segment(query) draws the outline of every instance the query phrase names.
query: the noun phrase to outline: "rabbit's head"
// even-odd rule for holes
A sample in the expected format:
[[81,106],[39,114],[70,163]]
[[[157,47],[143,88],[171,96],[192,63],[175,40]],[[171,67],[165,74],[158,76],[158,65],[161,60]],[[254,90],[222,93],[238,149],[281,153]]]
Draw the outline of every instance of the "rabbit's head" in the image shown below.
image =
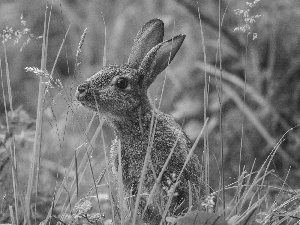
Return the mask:
[[186,35],[179,35],[169,40],[163,42],[164,29],[164,25],[162,21],[158,19],[153,19],[145,24],[136,36],[127,64],[119,66],[117,65],[111,65],[102,69],[84,82],[78,86],[76,93],[76,99],[85,106],[101,113],[111,118],[116,119],[129,116],[136,112],[141,107],[150,107],[147,95],[147,90],[158,74],[164,70],[173,59],[180,47]]

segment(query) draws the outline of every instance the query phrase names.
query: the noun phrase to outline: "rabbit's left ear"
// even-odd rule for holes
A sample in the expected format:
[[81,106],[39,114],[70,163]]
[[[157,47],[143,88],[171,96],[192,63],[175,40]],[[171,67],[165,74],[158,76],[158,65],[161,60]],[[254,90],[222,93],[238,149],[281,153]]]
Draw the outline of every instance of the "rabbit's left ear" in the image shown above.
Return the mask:
[[149,87],[151,83],[155,80],[156,76],[164,70],[171,62],[180,48],[185,38],[185,35],[181,34],[159,44],[152,48],[147,54],[142,61],[140,66],[139,69],[142,74],[144,74],[143,81],[143,86],[147,88]]
[[134,38],[134,43],[129,56],[128,62],[127,64],[132,68],[138,69],[143,59],[150,50],[155,46],[163,41],[164,31],[164,24],[162,20],[158,19],[152,19],[146,23],[138,33],[135,39]]

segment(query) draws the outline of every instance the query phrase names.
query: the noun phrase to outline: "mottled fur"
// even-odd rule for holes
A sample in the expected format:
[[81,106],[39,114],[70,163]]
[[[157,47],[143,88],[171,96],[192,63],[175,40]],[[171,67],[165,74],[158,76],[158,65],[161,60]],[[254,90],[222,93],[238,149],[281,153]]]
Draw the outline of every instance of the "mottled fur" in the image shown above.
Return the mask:
[[[76,97],[83,105],[104,115],[107,120],[113,127],[116,134],[116,138],[112,145],[112,156],[117,157],[118,139],[121,143],[121,157],[124,188],[129,196],[137,194],[140,177],[143,166],[151,131],[155,133],[151,149],[151,161],[157,178],[172,148],[178,140],[175,150],[162,179],[153,201],[143,220],[151,224],[158,224],[161,219],[156,206],[158,204],[164,208],[168,198],[168,191],[174,183],[182,168],[191,147],[190,140],[171,116],[163,113],[152,106],[147,94],[147,89],[161,71],[165,69],[170,61],[174,58],[184,39],[184,35],[179,35],[170,40],[163,42],[163,22],[157,18],[145,24],[135,39],[133,47],[127,64],[121,66],[111,65],[103,69],[78,86]],[[200,199],[205,191],[201,166],[196,155],[193,155],[184,171],[176,190],[177,194],[174,198],[170,209],[171,213],[180,203],[185,202],[182,207],[186,207],[189,197],[189,181],[192,187],[193,205],[198,208]],[[142,193],[150,193],[155,182],[153,171],[148,165]],[[139,210],[140,215],[147,200],[143,196]],[[156,121],[155,129],[151,128],[151,120]],[[183,211],[181,207],[181,210],[177,210],[177,214]]]

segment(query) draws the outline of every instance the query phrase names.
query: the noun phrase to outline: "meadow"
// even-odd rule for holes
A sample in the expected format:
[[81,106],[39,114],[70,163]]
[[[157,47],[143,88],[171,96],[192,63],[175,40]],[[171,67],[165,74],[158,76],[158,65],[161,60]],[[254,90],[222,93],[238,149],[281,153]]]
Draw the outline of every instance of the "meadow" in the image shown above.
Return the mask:
[[105,169],[109,161],[111,141],[114,137],[113,131],[102,116],[83,107],[75,100],[75,92],[78,85],[106,65],[126,63],[135,35],[144,23],[154,18],[159,18],[165,22],[165,40],[182,33],[186,35],[185,41],[173,61],[151,86],[149,92],[154,104],[162,111],[172,115],[195,144],[195,151],[205,168],[205,181],[209,185],[214,206],[205,213],[197,211],[178,218],[168,216],[165,224],[300,224],[299,184],[300,174],[300,115],[300,63],[300,2],[296,0],[257,0],[249,2],[228,0],[197,1],[189,0],[143,1],[101,0],[54,0],[0,1],[0,38],[1,42],[0,53],[1,94],[0,101],[0,224],[122,224],[124,218],[130,214],[124,206],[120,212],[114,208],[115,202]]

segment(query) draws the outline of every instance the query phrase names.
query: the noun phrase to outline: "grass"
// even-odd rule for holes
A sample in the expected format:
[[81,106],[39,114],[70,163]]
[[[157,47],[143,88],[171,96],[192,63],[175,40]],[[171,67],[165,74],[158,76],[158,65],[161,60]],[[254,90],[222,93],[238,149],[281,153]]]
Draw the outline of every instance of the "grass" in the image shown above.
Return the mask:
[[[2,43],[4,54],[4,61],[0,60],[2,91],[3,99],[8,99],[8,105],[4,102],[5,114],[6,134],[1,136],[1,152],[6,151],[10,158],[13,196],[13,203],[9,205],[7,213],[11,224],[37,224],[42,220],[34,216],[39,213],[40,200],[44,204],[47,212],[41,216],[44,224],[52,224],[58,222],[67,224],[82,223],[101,223],[125,224],[130,214],[135,224],[144,179],[149,159],[149,150],[145,159],[136,201],[129,210],[126,205],[131,199],[124,195],[122,180],[122,173],[118,173],[119,197],[120,210],[116,209],[116,192],[111,175],[108,171],[109,165],[108,147],[105,142],[104,120],[96,113],[89,119],[87,126],[75,111],[75,107],[62,96],[64,103],[70,107],[74,123],[78,123],[81,142],[72,153],[72,158],[64,169],[64,173],[53,175],[55,183],[49,198],[41,199],[39,190],[43,190],[42,186],[43,156],[43,149],[47,147],[44,138],[47,134],[45,128],[46,119],[44,114],[48,97],[45,92],[50,88],[47,84],[56,84],[53,77],[62,52],[70,34],[72,25],[68,27],[60,44],[50,73],[46,72],[49,58],[49,36],[51,32],[52,6],[45,10],[43,29],[40,69],[36,69],[39,79],[38,103],[36,109],[35,129],[30,128],[25,129],[24,133],[34,132],[27,184],[27,188],[23,188],[24,184],[19,180],[22,168],[18,152],[19,144],[16,138],[10,138],[7,134],[17,137],[10,113],[16,111],[13,107],[13,98],[9,60],[6,43]],[[222,181],[219,189],[213,190],[213,194],[217,199],[217,203],[213,200],[205,206],[210,216],[219,215],[230,224],[248,224],[252,222],[258,224],[293,224],[299,220],[299,194],[287,185],[287,177],[282,181],[271,168],[277,155],[295,168],[299,168],[297,161],[285,150],[284,141],[291,135],[297,141],[297,134],[293,133],[297,129],[297,125],[291,128],[269,99],[257,90],[255,86],[233,73],[227,72],[222,66],[222,59],[226,53],[224,40],[221,34],[221,18],[225,18],[219,10],[219,43],[217,49],[220,66],[215,66],[207,55],[208,47],[199,6],[197,6],[199,27],[202,49],[204,58],[203,62],[196,60],[192,67],[204,72],[203,111],[203,120],[202,129],[194,143],[189,156],[193,153],[197,145],[204,145],[204,159],[206,184],[211,178],[212,156],[210,139],[212,135],[208,128],[210,121],[214,119],[210,108],[216,100],[219,104],[216,108],[219,112],[219,124],[226,124],[227,113],[223,107],[230,100],[249,122],[244,122],[245,130],[242,134],[242,139],[246,139],[247,127],[251,127],[257,131],[262,139],[267,143],[267,147],[261,150],[268,156],[261,164],[254,162],[248,173],[246,168],[242,169],[232,184],[227,185],[226,168],[226,129],[221,125],[218,134],[223,144],[219,148],[222,152],[221,166],[223,170],[217,179]],[[258,106],[264,111],[272,112],[277,121],[286,131],[279,141],[257,113],[257,108],[252,105]],[[85,29],[80,38],[75,58],[74,73],[82,73],[80,65],[80,57],[84,52],[84,41],[89,34],[89,29]],[[95,153],[102,142],[105,165],[101,170],[92,157]],[[149,196],[147,204],[151,201],[173,152],[172,150]],[[103,66],[107,65],[109,51],[108,47],[105,20],[102,16],[105,29],[105,38],[103,62]],[[169,221],[177,221],[167,213],[172,199],[173,192],[165,209],[161,209],[161,216]],[[163,106],[162,97],[168,94],[163,90],[159,102],[159,106]],[[107,194],[110,199],[100,198],[102,192]],[[121,159],[119,151],[119,167],[118,171],[122,171]],[[238,26],[239,30],[247,29],[249,25]],[[212,93],[217,93],[218,97],[211,100]],[[247,15],[246,24],[250,21],[252,17]],[[150,135],[149,140],[149,149],[153,141]],[[59,137],[62,145],[65,135]],[[59,87],[66,92],[68,92],[67,87]],[[59,128],[59,120],[57,120],[57,132]],[[238,162],[238,166],[242,168],[242,162]],[[152,123],[155,132],[155,119]],[[5,78],[2,72],[5,68]],[[103,213],[108,217],[103,219]],[[216,77],[214,84],[212,77]],[[163,87],[165,88],[166,76]],[[268,153],[271,146],[272,152]],[[190,206],[192,200],[190,195]]]

